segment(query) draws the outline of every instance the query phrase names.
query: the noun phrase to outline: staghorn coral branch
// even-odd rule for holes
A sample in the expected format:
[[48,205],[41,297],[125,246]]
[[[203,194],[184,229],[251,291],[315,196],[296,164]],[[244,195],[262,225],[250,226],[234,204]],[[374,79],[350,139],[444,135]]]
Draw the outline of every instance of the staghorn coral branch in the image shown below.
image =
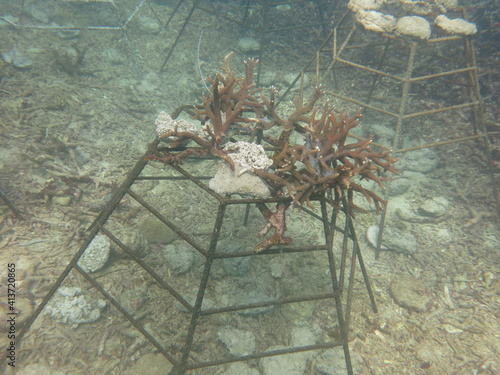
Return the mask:
[[[222,72],[209,79],[211,86],[208,94],[202,96],[202,107],[195,107],[195,116],[205,127],[201,130],[194,126],[162,117],[171,126],[162,128],[161,138],[173,140],[173,145],[186,145],[190,140],[202,147],[197,150],[190,148],[180,152],[168,150],[148,157],[166,164],[177,163],[194,154],[211,154],[225,162],[234,170],[235,166],[230,153],[225,151],[224,144],[235,134],[235,130],[245,129],[254,137],[258,132],[277,149],[272,157],[273,165],[268,169],[254,169],[253,173],[263,179],[269,186],[273,197],[290,197],[292,202],[278,203],[274,213],[264,204],[256,204],[268,222],[259,235],[264,236],[273,228],[275,233],[255,247],[255,251],[264,251],[274,245],[286,245],[292,240],[284,236],[286,212],[290,204],[301,206],[306,204],[312,208],[311,199],[328,191],[337,203],[347,198],[349,214],[353,216],[353,210],[367,212],[354,204],[354,194],[360,194],[379,211],[384,207],[386,201],[360,184],[359,180],[371,180],[383,188],[384,172],[398,173],[393,166],[397,159],[391,157],[389,151],[372,149],[372,136],[367,139],[358,138],[350,144],[350,131],[357,126],[361,115],[359,110],[351,117],[345,112],[335,113],[333,106],[328,102],[320,106],[316,104],[325,92],[320,85],[316,87],[310,99],[305,104],[301,98],[293,99],[294,110],[286,117],[276,111],[275,102],[277,91],[273,86],[268,96],[259,93],[260,89],[254,85],[254,72],[259,60],[253,59],[246,60],[244,77],[237,77],[236,73],[229,68],[230,53],[224,60]],[[305,144],[290,144],[291,135],[295,130],[305,137]],[[263,132],[276,125],[281,128],[277,139]],[[186,126],[178,129],[177,124]]]

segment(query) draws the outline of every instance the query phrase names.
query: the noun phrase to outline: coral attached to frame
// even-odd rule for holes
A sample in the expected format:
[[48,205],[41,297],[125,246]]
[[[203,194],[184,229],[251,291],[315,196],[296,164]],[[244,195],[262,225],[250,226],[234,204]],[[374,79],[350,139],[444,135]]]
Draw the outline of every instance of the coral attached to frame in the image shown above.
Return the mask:
[[[284,236],[286,211],[292,202],[295,206],[311,205],[311,198],[327,193],[332,195],[334,201],[339,202],[345,197],[348,203],[347,210],[350,215],[354,210],[367,212],[353,203],[354,192],[360,193],[379,210],[387,203],[374,192],[362,186],[358,180],[372,180],[382,187],[386,178],[381,173],[387,171],[398,174],[393,165],[397,159],[392,158],[388,150],[375,150],[371,148],[372,139],[357,138],[357,142],[349,143],[348,138],[350,130],[357,126],[361,116],[360,111],[350,118],[345,112],[335,113],[333,106],[327,102],[322,105],[316,105],[324,93],[321,86],[317,86],[311,98],[305,105],[300,98],[294,99],[294,110],[285,119],[275,110],[276,89],[272,88],[269,97],[259,93],[260,89],[254,85],[254,69],[259,61],[252,59],[245,61],[245,75],[241,78],[236,78],[236,72],[229,70],[229,54],[224,61],[222,72],[209,79],[211,86],[209,96],[203,96],[203,105],[195,108],[195,118],[202,123],[203,129],[195,131],[173,120],[171,128],[164,129],[158,136],[171,142],[171,150],[180,145],[185,145],[192,141],[201,147],[189,147],[179,152],[165,150],[148,158],[168,164],[178,163],[193,154],[210,154],[223,160],[234,171],[236,162],[231,158],[232,149],[225,146],[236,132],[243,129],[254,139],[258,132],[263,133],[263,139],[273,148],[272,165],[253,168],[250,172],[263,179],[269,187],[273,197],[289,199],[278,203],[274,214],[263,202],[256,205],[269,222],[259,234],[264,237],[270,229],[274,229],[274,234],[256,247],[255,251],[264,251],[275,245],[287,245],[292,240]],[[292,144],[290,134],[298,131],[304,138],[303,144]],[[273,127],[280,127],[279,138],[273,138],[265,132]]]

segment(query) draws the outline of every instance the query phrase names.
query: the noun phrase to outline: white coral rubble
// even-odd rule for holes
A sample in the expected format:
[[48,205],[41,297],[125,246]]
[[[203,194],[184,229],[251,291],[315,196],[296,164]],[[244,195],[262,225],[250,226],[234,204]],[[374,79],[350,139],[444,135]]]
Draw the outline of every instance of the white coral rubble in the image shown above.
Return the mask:
[[255,170],[269,168],[273,162],[265,153],[264,149],[261,145],[241,141],[227,143],[224,148],[234,163],[235,171],[231,170],[228,164],[224,162],[219,163],[216,174],[209,182],[209,187],[219,194],[231,194],[248,195],[261,198],[266,198],[270,196],[270,190],[261,178],[251,173]]
[[426,40],[430,38],[431,34],[431,28],[429,22],[425,18],[418,16],[406,16],[397,20],[396,25],[396,31],[398,34],[415,37],[417,38]]
[[357,21],[363,25],[366,30],[377,32],[382,32],[391,33],[395,29],[396,19],[394,16],[382,13],[375,10],[359,10],[355,15]]
[[234,163],[236,169],[240,169],[240,175],[247,171],[252,171],[255,169],[266,169],[271,166],[273,162],[266,154],[263,147],[258,144],[241,141],[236,142],[230,142],[225,145],[224,150],[227,152]]
[[158,115],[155,121],[157,135],[160,137],[164,136],[169,133],[174,131],[181,132],[190,132],[203,137],[204,134],[201,130],[191,123],[185,120],[181,119],[173,119],[167,112],[161,111]]
[[468,35],[473,35],[477,33],[477,28],[475,24],[460,18],[452,19],[449,18],[445,15],[440,15],[436,17],[434,23],[442,29],[448,32],[453,34]]

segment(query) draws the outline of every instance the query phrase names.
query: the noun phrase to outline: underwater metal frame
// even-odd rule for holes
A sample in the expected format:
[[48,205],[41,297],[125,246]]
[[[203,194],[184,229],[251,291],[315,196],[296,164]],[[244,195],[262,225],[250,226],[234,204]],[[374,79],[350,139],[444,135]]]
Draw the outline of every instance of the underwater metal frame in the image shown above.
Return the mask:
[[[318,203],[321,209],[320,215],[305,209],[305,214],[309,214],[322,223],[324,234],[324,244],[320,246],[276,247],[261,253],[250,251],[235,253],[216,253],[226,208],[232,205],[252,205],[258,203],[274,203],[282,201],[290,202],[290,198],[259,199],[238,199],[220,195],[211,190],[206,183],[180,166],[170,165],[166,167],[179,173],[191,184],[195,184],[218,201],[218,208],[208,248],[204,249],[200,244],[131,189],[135,182],[154,179],[166,184],[171,177],[146,176],[140,175],[149,162],[144,156],[136,164],[128,174],[126,178],[89,228],[85,239],[76,253],[20,332],[18,336],[18,343],[22,345],[21,341],[36,319],[40,316],[51,299],[67,278],[72,270],[76,270],[96,290],[174,366],[170,374],[183,374],[190,370],[255,359],[293,353],[342,347],[348,375],[353,373],[349,351],[348,334],[356,263],[359,264],[373,311],[377,311],[374,298],[358,243],[351,217],[345,214],[346,199],[341,202],[334,202],[325,195],[314,197],[310,200]],[[326,300],[333,301],[340,335],[338,338],[308,346],[288,347],[284,349],[265,351],[253,354],[197,362],[190,361],[191,350],[196,343],[194,337],[200,318],[213,315],[291,303]],[[219,259],[239,257],[265,256],[271,254],[283,255],[295,253],[308,253],[316,251],[325,252],[328,257],[328,273],[323,277],[328,277],[331,291],[327,293],[312,294],[296,297],[279,298],[259,302],[204,309],[202,305],[213,261]],[[191,315],[185,342],[182,345],[179,359],[163,345],[145,328],[143,324],[130,313],[96,280],[95,276],[84,271],[77,263],[97,234],[103,234],[124,251],[140,267],[146,272],[165,290],[187,309]],[[140,258],[104,225],[126,196],[134,200],[160,220],[201,254],[205,257],[202,275],[194,304],[190,303],[166,280]],[[335,250],[341,252],[341,264],[336,264],[333,246],[334,236],[342,236],[343,248]],[[150,154],[158,148],[158,138],[152,144],[146,154]],[[339,216],[345,217],[344,229],[337,226]],[[349,263],[348,242],[353,245]],[[338,209],[339,204],[345,208]]]

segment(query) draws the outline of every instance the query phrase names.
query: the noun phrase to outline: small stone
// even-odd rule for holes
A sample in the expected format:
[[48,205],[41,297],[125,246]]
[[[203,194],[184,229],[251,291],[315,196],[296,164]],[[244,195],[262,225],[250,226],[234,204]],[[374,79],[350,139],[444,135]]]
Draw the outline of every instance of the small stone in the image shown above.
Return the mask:
[[69,28],[65,29],[66,28],[59,28],[62,26],[56,23],[52,22],[51,21],[50,26],[55,28],[54,33],[56,35],[60,38],[63,39],[69,39],[77,37],[80,33],[80,30],[76,29],[72,29],[70,28],[74,26],[72,24],[64,25]]
[[246,52],[259,51],[261,47],[260,42],[256,39],[252,37],[243,37],[238,40],[237,46],[242,52]]
[[315,345],[317,340],[316,336],[309,326],[303,326],[299,327],[293,327],[291,334],[291,342],[293,346],[302,346]]
[[[234,258],[226,258],[222,260],[222,266],[224,270],[228,275],[233,276],[242,276],[248,273],[251,269],[251,257],[236,257]],[[230,245],[227,250],[228,253],[237,252],[242,251],[242,246],[234,245]]]
[[411,180],[407,178],[399,177],[391,179],[391,181],[387,184],[388,186],[388,194],[391,196],[396,196],[404,194],[409,189],[412,184]]
[[186,243],[180,242],[182,243],[175,243],[167,245],[163,248],[162,255],[170,269],[176,274],[179,275],[187,273],[193,265],[194,261],[194,255],[191,246]]
[[160,32],[161,30],[161,26],[157,20],[153,18],[144,16],[141,16],[137,17],[136,21],[140,30],[148,34],[156,34]]
[[77,264],[86,272],[96,272],[103,268],[109,258],[110,250],[110,241],[108,237],[103,235],[97,235],[92,241],[87,248],[79,260]]
[[293,303],[283,304],[280,308],[282,315],[291,322],[299,326],[304,325],[312,317],[314,310],[314,302],[300,302],[298,303]]
[[436,218],[442,216],[447,213],[449,205],[449,201],[442,197],[433,197],[435,198],[428,199],[421,204],[418,209],[418,213],[423,216],[432,217]]
[[[140,232],[136,231],[129,227],[125,227],[121,228],[113,229],[113,232],[122,243],[137,257],[142,258],[149,254],[150,249],[150,245],[146,238]],[[126,259],[130,259],[131,257],[117,245],[115,243],[111,243],[111,248],[117,257]]]
[[[306,373],[307,367],[307,361],[310,357],[312,353],[302,352],[290,354],[268,357],[260,359],[260,366],[264,375],[302,375]],[[266,351],[286,349],[284,346],[271,346]]]
[[276,279],[280,279],[283,277],[284,271],[284,265],[277,260],[275,259],[271,261],[270,266],[271,272],[271,276]]
[[[264,291],[256,290],[252,290],[252,291],[245,293],[244,292],[238,295],[236,299],[236,304],[240,305],[256,303],[261,302],[265,302],[274,299],[268,295]],[[273,305],[267,306],[249,309],[237,311],[239,315],[246,316],[254,316],[266,313],[271,311],[276,307]]]
[[349,9],[350,9],[354,12],[356,12],[360,10],[376,10],[380,9],[384,2],[383,0],[350,0],[348,4]]
[[252,354],[255,352],[256,346],[256,339],[254,334],[250,331],[246,331],[230,328],[224,328],[218,332],[218,337],[226,346],[229,350],[230,354],[234,356],[240,356]]
[[173,366],[161,353],[147,353],[137,360],[138,361],[133,362],[132,366],[127,369],[122,373],[125,375],[135,375],[139,374],[158,375],[166,374],[170,372]]
[[[439,162],[439,158],[435,151],[428,149],[422,149],[406,153],[401,159],[398,163],[398,170],[403,171],[409,170],[411,171],[423,173],[428,173],[436,169]],[[405,145],[405,147],[411,147],[409,146]]]
[[124,63],[126,59],[125,58],[122,54],[115,49],[113,48],[107,48],[102,52],[102,56],[107,59],[114,65],[119,65]]
[[32,67],[33,66],[33,62],[28,56],[21,52],[15,51],[5,51],[0,54],[5,62],[19,69],[28,69]]
[[398,305],[411,311],[422,312],[427,311],[431,300],[427,294],[428,292],[423,282],[410,275],[400,275],[391,282],[389,289],[390,295]]
[[291,10],[292,8],[290,4],[280,4],[276,6],[276,8],[278,11],[285,12]]
[[[347,370],[343,349],[341,347],[338,347],[327,350],[318,357],[316,359],[315,364],[316,362],[315,368],[319,375],[342,375],[346,374]],[[355,360],[352,357],[351,360]]]
[[[295,73],[288,73],[283,76],[283,81],[287,86],[291,86],[293,84],[297,77],[297,74]],[[308,86],[310,82],[310,78],[309,75],[305,74],[304,75],[304,86],[306,87]],[[300,77],[299,79],[296,83],[297,86],[300,85]]]
[[152,216],[149,216],[140,223],[139,228],[140,231],[150,243],[156,243],[167,244],[173,242],[179,236],[167,226],[163,222],[157,218]]
[[62,206],[69,206],[71,203],[71,197],[67,196],[57,196],[52,198],[52,204]]
[[50,20],[49,16],[45,9],[43,9],[44,5],[41,3],[31,3],[28,7],[28,9],[31,15],[35,20],[40,22],[41,23],[48,24]]
[[390,227],[386,227],[384,232],[383,239],[383,244],[388,250],[400,253],[408,254],[412,254],[416,252],[418,248],[418,243],[414,235],[410,233],[406,230],[401,230],[398,228]]
[[457,11],[459,7],[458,0],[436,0],[436,3],[443,7],[448,11]]

